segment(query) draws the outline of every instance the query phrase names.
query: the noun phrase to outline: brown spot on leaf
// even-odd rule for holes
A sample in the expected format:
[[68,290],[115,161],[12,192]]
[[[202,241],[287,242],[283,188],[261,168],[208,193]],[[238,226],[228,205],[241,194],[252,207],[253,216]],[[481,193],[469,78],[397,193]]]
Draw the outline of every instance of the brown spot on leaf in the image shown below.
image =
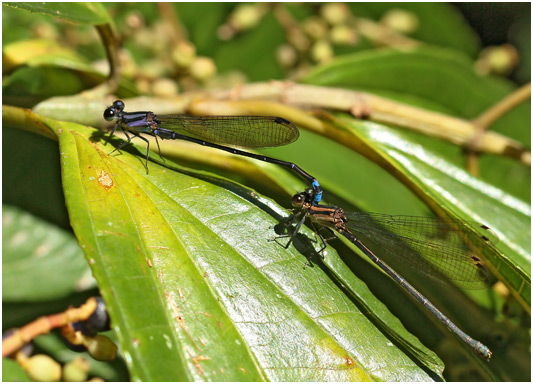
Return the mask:
[[98,182],[105,190],[109,190],[113,185],[113,181],[109,175],[108,173],[101,169],[99,173],[97,173],[98,177]]
[[198,370],[201,376],[202,375],[205,373],[203,368],[200,366],[200,362],[206,360],[210,360],[210,358],[206,356],[200,355],[196,356],[198,357],[193,357],[193,356],[187,347],[187,352],[192,359],[193,362],[195,366]]
[[345,364],[349,366],[354,365],[354,362],[352,358],[348,356],[345,356]]

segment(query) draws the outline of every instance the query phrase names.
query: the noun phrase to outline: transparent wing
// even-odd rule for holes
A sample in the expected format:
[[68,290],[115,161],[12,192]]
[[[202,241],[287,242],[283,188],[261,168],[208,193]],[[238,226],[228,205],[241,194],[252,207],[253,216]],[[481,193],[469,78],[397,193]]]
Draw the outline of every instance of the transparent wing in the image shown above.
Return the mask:
[[161,123],[161,127],[191,137],[213,143],[232,146],[250,148],[274,147],[291,143],[299,137],[298,128],[291,122],[280,117],[270,116],[200,116],[178,115],[164,115],[156,117]]
[[[346,227],[354,234],[370,249],[395,269],[407,268],[421,274],[443,282],[453,281],[458,286],[469,289],[480,289],[486,287],[491,279],[490,273],[476,251],[488,244],[495,244],[498,240],[497,236],[487,227],[477,223],[426,217],[404,216],[399,216],[371,213],[350,213],[346,215],[348,220]],[[467,228],[478,228],[477,235]]]

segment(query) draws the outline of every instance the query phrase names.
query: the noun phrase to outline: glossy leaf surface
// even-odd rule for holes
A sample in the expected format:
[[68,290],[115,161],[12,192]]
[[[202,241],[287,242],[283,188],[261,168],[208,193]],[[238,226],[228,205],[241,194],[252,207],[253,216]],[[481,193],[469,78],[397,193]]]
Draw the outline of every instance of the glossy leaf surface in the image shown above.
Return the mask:
[[[59,135],[66,199],[72,224],[105,299],[126,360],[133,378],[156,380],[172,379],[247,380],[300,380],[306,377],[313,380],[428,379],[427,375],[386,339],[317,265],[309,269],[305,256],[293,248],[287,250],[271,240],[275,235],[273,228],[285,214],[270,202],[235,184],[200,173],[166,168],[150,163],[150,174],[146,174],[141,158],[125,153],[109,156],[110,146],[103,147],[100,134],[80,126],[44,120]],[[314,244],[305,236],[302,242],[309,251]],[[403,367],[401,373],[387,361],[395,361]],[[428,354],[428,365],[436,368],[435,359]],[[373,298],[364,288],[360,290],[367,301]],[[421,350],[425,349],[414,339],[410,339]],[[336,259],[332,249],[327,256]],[[344,280],[356,281],[352,275]],[[352,274],[344,267],[343,273]]]

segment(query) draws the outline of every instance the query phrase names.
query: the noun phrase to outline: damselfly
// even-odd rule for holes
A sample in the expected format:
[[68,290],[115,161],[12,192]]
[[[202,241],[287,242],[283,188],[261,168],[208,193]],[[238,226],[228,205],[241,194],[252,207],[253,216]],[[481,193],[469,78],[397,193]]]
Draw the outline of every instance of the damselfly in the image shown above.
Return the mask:
[[479,225],[479,230],[485,234],[474,237],[467,237],[461,229],[469,223],[457,220],[408,216],[398,216],[369,213],[345,213],[342,208],[313,204],[313,192],[309,189],[292,197],[292,204],[299,210],[291,217],[290,222],[297,222],[292,234],[279,237],[291,237],[288,246],[303,224],[306,218],[309,218],[323,245],[319,252],[326,248],[326,240],[320,233],[320,227],[332,228],[345,237],[359,249],[451,331],[455,334],[483,358],[489,360],[492,353],[485,345],[469,336],[460,329],[428,300],[402,277],[388,264],[375,254],[371,249],[380,250],[380,255],[396,268],[403,265],[409,267],[415,271],[433,279],[447,282],[452,281],[462,288],[484,288],[489,281],[490,275],[483,262],[472,249],[481,247],[497,239],[487,226]]
[[103,116],[108,121],[117,120],[110,134],[110,138],[119,127],[128,139],[118,149],[130,142],[132,138],[127,133],[144,140],[147,144],[146,162],[145,166],[148,174],[149,141],[141,135],[147,134],[155,137],[158,145],[157,138],[166,139],[180,139],[243,156],[282,166],[293,170],[311,184],[313,193],[313,203],[317,204],[322,198],[322,190],[317,180],[311,175],[294,163],[281,160],[240,150],[229,146],[253,148],[273,147],[289,144],[298,138],[299,132],[296,126],[284,118],[272,116],[201,116],[179,115],[157,115],[150,111],[124,112],[125,105],[123,101],[117,100],[105,110]]

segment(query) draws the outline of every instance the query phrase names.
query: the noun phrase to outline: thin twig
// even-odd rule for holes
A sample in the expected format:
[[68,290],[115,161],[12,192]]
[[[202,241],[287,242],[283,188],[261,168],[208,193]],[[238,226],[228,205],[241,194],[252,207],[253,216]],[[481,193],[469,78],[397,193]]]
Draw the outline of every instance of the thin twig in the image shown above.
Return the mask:
[[420,45],[421,43],[402,34],[392,29],[374,21],[366,18],[355,17],[353,18],[355,27],[358,32],[369,40],[381,46],[388,46],[396,48],[410,49]]
[[531,83],[530,83],[523,86],[506,97],[481,114],[481,115],[471,121],[476,128],[476,132],[465,148],[467,158],[466,161],[469,172],[478,177],[479,173],[478,161],[479,151],[479,144],[489,127],[496,121],[508,112],[525,101],[531,98]]
[[531,99],[531,83],[530,83],[523,86],[512,93],[481,114],[481,115],[471,121],[473,124],[485,130],[491,126],[496,121],[508,112],[525,101]]
[[311,41],[310,40],[302,29],[299,23],[297,23],[289,12],[288,12],[284,3],[279,3],[277,4],[273,4],[272,9],[273,14],[284,29],[286,35],[287,41],[299,51],[303,51],[308,50],[311,45]]
[[[244,85],[239,88],[238,94],[240,99],[263,99],[274,100],[293,105],[348,112],[359,118],[365,118],[372,121],[393,125],[418,132],[463,146],[468,145],[476,133],[476,126],[468,120],[412,106],[364,92],[358,92],[340,89],[283,82],[270,82]],[[531,159],[530,150],[523,147],[521,143],[495,132],[486,132],[480,140],[476,149],[480,152],[512,157],[517,159],[527,166],[531,166]],[[235,93],[229,90],[203,92],[199,97],[227,100],[231,95],[234,99]]]
[[115,33],[110,24],[106,24],[96,25],[96,28],[99,34],[106,52],[110,71],[106,81],[91,89],[83,92],[83,97],[89,99],[97,99],[109,94],[115,93],[119,86],[121,75],[121,67],[118,54],[119,50],[119,44]]
[[16,330],[2,341],[2,356],[5,357],[10,355],[38,336],[49,333],[53,329],[62,327],[72,322],[85,321],[93,314],[97,307],[97,302],[95,298],[91,296],[84,304],[77,308],[70,308],[63,312],[56,314],[47,316],[43,316],[28,324]]
[[158,9],[165,26],[171,42],[175,46],[179,43],[187,40],[187,33],[176,12],[173,3],[162,2],[158,2]]

